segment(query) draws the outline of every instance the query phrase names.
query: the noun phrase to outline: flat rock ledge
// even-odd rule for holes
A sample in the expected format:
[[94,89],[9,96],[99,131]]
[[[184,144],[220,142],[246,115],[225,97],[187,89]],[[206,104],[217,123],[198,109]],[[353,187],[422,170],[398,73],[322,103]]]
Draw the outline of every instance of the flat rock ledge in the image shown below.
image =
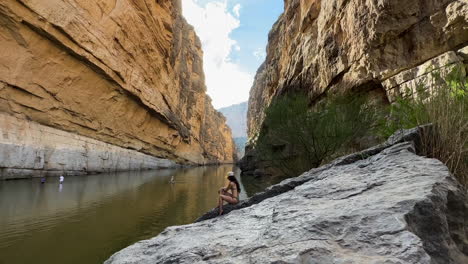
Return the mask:
[[116,253],[107,260],[105,264],[142,263],[347,263],[458,263],[468,263],[468,206],[466,193],[440,161],[423,157],[417,155],[417,130],[412,130],[391,138],[384,144],[337,160],[325,166],[310,171],[296,178],[286,180],[245,201],[226,215],[209,219],[210,212],[203,217],[208,219],[188,225],[169,227],[155,238],[139,242]]

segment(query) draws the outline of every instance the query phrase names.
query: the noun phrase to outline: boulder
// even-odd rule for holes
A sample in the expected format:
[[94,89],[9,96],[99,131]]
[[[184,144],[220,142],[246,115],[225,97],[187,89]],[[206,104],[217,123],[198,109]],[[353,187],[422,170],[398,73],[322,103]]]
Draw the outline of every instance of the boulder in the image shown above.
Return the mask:
[[[183,226],[170,227],[154,238],[139,242],[116,253],[107,260],[105,264],[134,263],[354,263],[451,263],[455,264],[468,263],[468,239],[466,231],[468,227],[468,206],[466,193],[440,161],[416,155],[417,141],[404,141],[414,139],[414,133],[403,133],[374,148],[338,159],[330,164],[310,171],[296,178],[286,180],[247,201],[248,205],[222,216]],[[258,199],[261,194],[265,199]]]

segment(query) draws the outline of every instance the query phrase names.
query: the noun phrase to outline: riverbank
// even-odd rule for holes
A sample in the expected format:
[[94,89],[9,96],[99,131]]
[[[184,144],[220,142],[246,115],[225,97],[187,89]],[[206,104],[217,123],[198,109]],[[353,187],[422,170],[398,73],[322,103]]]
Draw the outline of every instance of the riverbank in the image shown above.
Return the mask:
[[440,161],[419,156],[417,129],[390,139],[386,143],[361,152],[337,159],[330,164],[310,171],[296,178],[286,180],[228,210],[233,210],[225,216],[213,218],[217,210],[211,211],[199,220],[208,219],[190,225],[169,227],[157,237],[137,243],[113,255],[105,264],[132,263],[162,263],[166,262],[185,263],[225,263],[229,261],[236,263],[267,263],[277,261],[292,263],[314,262],[319,263],[464,263],[468,261],[468,255],[462,250],[468,246],[466,234],[468,209],[466,193]]
[[167,159],[160,159],[131,149],[127,149],[65,131],[42,125],[35,122],[17,118],[8,114],[0,113],[0,180],[17,179],[48,176],[97,174],[104,172],[131,171],[180,167],[176,163]]

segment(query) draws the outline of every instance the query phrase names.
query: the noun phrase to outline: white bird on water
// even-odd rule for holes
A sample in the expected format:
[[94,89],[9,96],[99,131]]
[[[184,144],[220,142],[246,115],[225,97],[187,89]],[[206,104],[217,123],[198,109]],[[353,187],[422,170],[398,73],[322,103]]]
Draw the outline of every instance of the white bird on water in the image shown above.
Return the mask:
[[172,176],[170,182],[172,184],[176,183],[175,182],[174,176]]

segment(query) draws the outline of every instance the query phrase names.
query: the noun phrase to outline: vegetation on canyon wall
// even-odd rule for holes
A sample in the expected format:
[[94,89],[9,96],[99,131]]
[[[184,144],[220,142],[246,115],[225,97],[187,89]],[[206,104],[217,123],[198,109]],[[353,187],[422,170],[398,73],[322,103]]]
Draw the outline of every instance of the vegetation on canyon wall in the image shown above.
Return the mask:
[[387,136],[392,134],[399,129],[409,128],[430,123],[434,124],[432,129],[423,133],[421,145],[420,154],[429,157],[438,159],[445,163],[452,173],[466,186],[468,182],[467,174],[468,170],[468,83],[463,68],[456,67],[447,74],[442,74],[438,72],[430,75],[428,80],[425,80],[425,84],[419,83],[414,91],[407,87],[405,94],[399,97],[396,102],[389,107],[389,117],[380,127],[380,131],[383,136]]
[[324,162],[328,161],[333,157],[349,150],[354,150],[362,148],[362,143],[357,140],[369,134],[377,112],[376,107],[366,104],[366,96],[336,95],[314,106],[314,110],[309,110],[308,98],[300,93],[277,98],[266,110],[264,126],[259,135],[256,147],[262,159],[270,163],[273,170],[290,177],[295,176],[312,168],[320,166]]
[[[312,101],[327,101],[331,92],[342,93],[348,91],[370,93],[369,100],[383,108],[396,102],[398,95],[403,93],[406,86],[427,78],[431,70],[445,72],[445,69],[457,65],[464,67],[468,64],[467,4],[462,1],[451,0],[437,1],[408,1],[394,0],[372,1],[341,1],[335,0],[325,1],[305,0],[303,1],[285,1],[284,12],[270,31],[265,61],[258,70],[250,93],[248,115],[248,143],[245,156],[239,163],[244,175],[265,179],[282,178],[272,170],[282,162],[265,162],[269,158],[257,152],[258,135],[272,130],[265,126],[265,110],[280,97],[298,90],[303,91]],[[390,109],[384,109],[377,125],[385,125]],[[358,142],[372,145],[371,138],[365,137]],[[344,152],[342,148],[337,153],[324,160],[324,163]],[[370,133],[379,136],[383,133],[378,128]]]
[[359,94],[334,95],[310,109],[308,99],[300,93],[278,98],[265,110],[265,120],[256,144],[256,151],[271,171],[290,177],[319,166],[335,157],[367,147],[375,139],[382,140],[399,130],[432,123],[433,129],[424,134],[420,154],[442,160],[463,184],[467,183],[466,175],[468,164],[468,89],[466,77],[457,69],[448,74],[432,74],[429,80],[424,80],[424,84],[420,83],[414,93],[409,89],[398,97],[395,103],[386,108],[369,104],[367,98]]

